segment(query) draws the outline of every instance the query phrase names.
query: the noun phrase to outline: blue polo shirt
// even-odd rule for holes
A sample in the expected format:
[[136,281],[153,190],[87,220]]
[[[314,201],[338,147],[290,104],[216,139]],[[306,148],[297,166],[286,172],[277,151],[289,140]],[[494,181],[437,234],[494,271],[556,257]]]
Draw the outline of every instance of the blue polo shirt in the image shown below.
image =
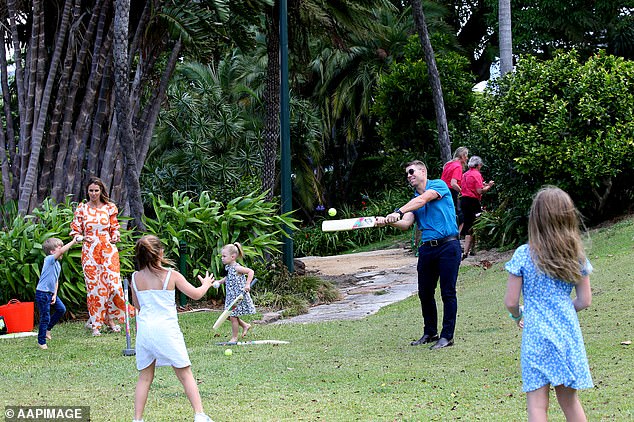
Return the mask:
[[[439,179],[434,180],[428,180],[425,189],[430,189],[436,191],[442,197],[427,203],[422,207],[413,211],[418,227],[422,232],[422,241],[425,242],[430,240],[439,239],[454,235],[458,236],[458,230],[455,211],[451,193],[446,183]],[[419,192],[414,191],[414,197],[419,196]]]
[[45,257],[43,266],[42,270],[36,290],[45,292],[56,293],[56,286],[61,270],[61,265],[55,258],[52,254]]

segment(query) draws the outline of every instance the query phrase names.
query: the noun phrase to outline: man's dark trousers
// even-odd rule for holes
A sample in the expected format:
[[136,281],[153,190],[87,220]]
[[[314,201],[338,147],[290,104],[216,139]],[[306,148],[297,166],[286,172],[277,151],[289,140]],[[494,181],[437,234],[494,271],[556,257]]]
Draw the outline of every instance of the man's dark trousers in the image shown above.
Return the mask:
[[439,280],[441,295],[443,303],[443,325],[440,336],[449,340],[453,339],[456,320],[457,308],[456,285],[459,267],[461,262],[461,249],[459,240],[453,240],[438,246],[420,246],[417,269],[418,273],[418,291],[424,322],[424,334],[434,336],[438,334],[437,310],[435,298],[435,290]]

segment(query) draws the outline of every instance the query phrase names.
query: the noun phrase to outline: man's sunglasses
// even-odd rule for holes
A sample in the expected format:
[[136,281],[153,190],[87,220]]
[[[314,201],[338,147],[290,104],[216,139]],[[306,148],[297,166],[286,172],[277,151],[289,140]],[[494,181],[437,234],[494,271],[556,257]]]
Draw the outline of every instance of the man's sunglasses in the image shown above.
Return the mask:
[[407,170],[406,174],[408,175],[412,175],[414,174],[416,170],[414,169],[411,169]]

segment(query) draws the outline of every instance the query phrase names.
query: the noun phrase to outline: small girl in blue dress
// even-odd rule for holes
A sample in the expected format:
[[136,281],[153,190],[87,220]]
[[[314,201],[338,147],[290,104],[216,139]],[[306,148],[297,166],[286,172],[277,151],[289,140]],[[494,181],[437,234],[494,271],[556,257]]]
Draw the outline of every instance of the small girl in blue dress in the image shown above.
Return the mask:
[[251,326],[239,317],[243,315],[255,314],[256,312],[253,302],[249,293],[251,283],[254,277],[254,271],[237,263],[237,259],[241,259],[244,256],[242,246],[238,241],[224,246],[221,251],[221,260],[225,267],[227,275],[217,283],[225,283],[226,289],[225,310],[230,305],[237,296],[244,293],[244,298],[230,315],[230,319],[232,326],[232,336],[229,342],[238,342],[239,328],[242,328],[242,337],[245,337]]
[[[577,211],[569,195],[561,189],[554,187],[545,187],[536,194],[531,207],[528,226],[528,244],[520,246],[505,267],[509,274],[505,302],[511,316],[523,330],[521,350],[521,360],[523,391],[527,393],[528,421],[546,421],[549,402],[549,388],[553,386],[560,406],[565,415],[567,421],[586,421],[584,410],[577,395],[577,389],[593,387],[586,353],[577,313],[591,304],[591,288],[589,278],[592,267],[585,254],[579,226],[580,222]],[[519,306],[520,293],[524,299],[523,309]],[[570,297],[573,286],[575,290],[575,300]]]

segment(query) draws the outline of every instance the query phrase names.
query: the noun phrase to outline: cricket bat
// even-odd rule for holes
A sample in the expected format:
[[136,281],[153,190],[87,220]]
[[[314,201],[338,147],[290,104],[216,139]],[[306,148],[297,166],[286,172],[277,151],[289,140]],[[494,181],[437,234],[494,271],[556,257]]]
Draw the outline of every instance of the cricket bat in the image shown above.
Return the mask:
[[376,223],[376,217],[358,217],[354,218],[335,220],[324,220],[322,223],[322,231],[326,232],[339,231],[354,230],[358,229],[365,228],[375,227]]
[[220,342],[216,343],[216,345],[225,346],[230,346],[235,345],[237,346],[248,345],[273,344],[273,345],[284,344],[289,344],[289,342],[288,341],[278,340],[250,340],[252,341],[232,342]]
[[[214,324],[213,327],[214,330],[217,330],[222,323],[228,318],[230,314],[240,303],[244,298],[244,293],[239,294],[229,305],[225,311],[223,311]],[[252,287],[256,282],[258,278],[253,278],[253,279],[250,285]]]

